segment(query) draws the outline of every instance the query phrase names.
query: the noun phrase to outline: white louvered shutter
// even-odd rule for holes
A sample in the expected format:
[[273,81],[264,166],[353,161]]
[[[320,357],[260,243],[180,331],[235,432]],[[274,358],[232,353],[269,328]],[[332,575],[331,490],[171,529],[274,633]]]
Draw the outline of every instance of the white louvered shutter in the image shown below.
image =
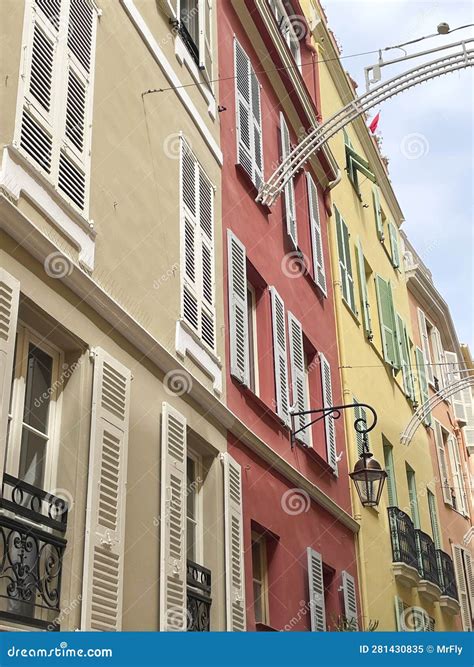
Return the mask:
[[468,512],[468,507],[463,472],[460,459],[457,440],[455,436],[451,434],[448,439],[448,448],[455,495],[458,510],[467,516]]
[[344,606],[344,613],[346,620],[357,628],[358,628],[358,615],[357,610],[356,589],[354,577],[344,570],[341,574],[342,582],[342,587]]
[[[325,419],[326,447],[327,451],[327,461],[336,474],[338,467],[336,457],[337,457],[336,448],[336,437],[335,422],[332,416],[328,415]],[[321,374],[323,406],[325,409],[333,406],[332,380],[330,364],[322,353],[320,353]]]
[[228,230],[228,272],[230,340],[231,374],[247,387],[249,383],[249,350],[248,327],[247,292],[246,257],[245,247],[232,231]]
[[241,466],[227,453],[223,453],[222,457],[224,472],[224,501],[225,515],[224,519],[225,533],[225,559],[226,581],[226,630],[231,631],[246,631],[246,625],[244,558],[243,533]]
[[463,554],[465,552],[463,548],[454,544],[452,546],[453,559],[458,595],[461,611],[461,618],[464,631],[471,631],[473,628],[472,624],[471,611],[469,603],[469,592],[468,583],[465,574]]
[[310,173],[306,173],[310,219],[313,259],[314,275],[316,283],[324,294],[327,297],[327,288],[324,258],[319,206],[318,194],[316,185]]
[[[294,184],[293,179],[290,179],[284,188],[285,215],[287,232],[294,246],[298,247],[295,197]],[[280,113],[281,154],[282,162],[291,153],[291,146],[289,130],[283,113]]]
[[308,574],[309,602],[310,608],[311,631],[315,631],[319,632],[326,631],[326,620],[325,605],[324,590],[323,567],[321,554],[317,552],[310,547],[307,547]]
[[365,262],[361,242],[358,238],[356,248],[357,262],[359,278],[359,290],[361,302],[366,339],[367,337],[370,341],[373,337],[370,311],[370,306],[368,296],[366,272],[365,271]]
[[394,601],[395,607],[395,611],[396,625],[397,631],[405,631],[404,613],[406,608],[406,606],[402,600],[399,596],[395,596]]
[[212,79],[212,5],[211,0],[199,0],[199,66],[209,83]]
[[[420,397],[420,405],[423,406],[427,404],[429,400],[429,389],[426,374],[425,358],[423,352],[420,348],[416,348],[415,353],[416,364],[418,373],[418,382]],[[427,426],[431,424],[431,412],[429,411],[425,413],[424,422]]]
[[20,289],[20,283],[4,269],[0,269],[0,396],[0,480],[3,479],[4,464],[8,432],[8,420],[12,380],[18,313]]
[[[447,365],[447,381],[448,385],[452,385],[460,381],[461,379],[460,367],[457,354],[446,350],[445,355]],[[461,424],[465,424],[467,420],[464,399],[462,391],[458,391],[451,396],[455,417]]]
[[199,264],[197,254],[199,246],[197,237],[200,233],[197,222],[198,214],[198,200],[196,180],[196,167],[194,157],[186,143],[182,140],[181,145],[181,202],[183,222],[182,254],[183,260],[183,303],[182,310],[184,320],[199,334],[200,311],[199,294]]
[[120,631],[122,623],[123,570],[124,562],[126,486],[131,380],[131,372],[102,349],[95,350],[90,442],[89,475],[84,560],[82,612],[82,630]]
[[201,246],[201,336],[203,340],[211,349],[215,349],[215,289],[214,266],[214,189],[199,165],[198,166],[199,215]]
[[[289,341],[292,393],[292,402],[297,411],[304,411],[308,410],[308,398],[305,356],[303,341],[303,334],[301,325],[291,312],[288,312]],[[311,444],[310,433],[310,429],[309,427],[296,435],[298,440],[308,446]],[[295,419],[295,430],[302,428],[307,424],[307,416],[301,416]]]
[[285,309],[283,301],[274,287],[270,288],[272,308],[273,348],[276,391],[276,412],[285,424],[289,424],[289,397],[287,357],[286,329],[285,318]]
[[253,181],[254,176],[253,168],[254,158],[254,144],[252,115],[251,104],[251,67],[249,59],[247,55],[238,42],[234,40],[234,50],[236,90],[236,116],[237,138],[237,150],[238,162],[244,169]]
[[469,388],[465,392],[465,405],[466,417],[467,423],[464,429],[464,433],[466,444],[468,448],[474,448],[474,402],[473,397]]
[[251,106],[253,129],[253,181],[256,187],[259,188],[263,180],[264,161],[263,148],[263,138],[261,112],[261,105],[260,84],[252,67],[251,69],[251,90],[252,102]]
[[466,577],[467,590],[472,610],[474,610],[474,567],[473,558],[468,550],[464,548],[464,554],[463,552]]
[[440,334],[438,329],[434,328],[432,337],[433,345],[435,368],[435,373],[440,389],[443,389],[447,383],[446,380],[446,361],[443,348]]
[[429,383],[434,383],[434,378],[433,367],[431,363],[431,357],[426,319],[424,312],[418,308],[418,314],[419,330],[421,339],[423,354],[425,362],[426,372],[427,378]]
[[187,429],[185,417],[167,403],[162,404],[161,441],[161,478],[160,539],[160,630],[183,631],[187,629],[186,601],[186,474]]
[[452,499],[451,495],[446,455],[444,443],[441,426],[438,421],[434,421],[434,430],[437,453],[438,462],[440,477],[440,481],[444,502],[452,506]]

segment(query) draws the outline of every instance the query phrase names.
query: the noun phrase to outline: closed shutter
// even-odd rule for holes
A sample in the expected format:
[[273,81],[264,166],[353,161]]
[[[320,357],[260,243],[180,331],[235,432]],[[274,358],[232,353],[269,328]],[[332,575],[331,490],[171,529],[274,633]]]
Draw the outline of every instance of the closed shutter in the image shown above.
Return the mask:
[[434,423],[434,433],[437,452],[438,464],[440,476],[440,482],[442,490],[444,502],[452,506],[452,501],[448,471],[446,454],[442,430],[440,423],[435,420]]
[[[423,406],[428,402],[429,398],[429,392],[428,383],[426,378],[425,361],[423,352],[420,348],[416,348],[415,355],[416,359],[416,363],[418,375],[418,380],[420,396],[420,405]],[[431,424],[431,413],[428,411],[425,415],[424,422],[427,426]]]
[[[359,420],[363,420],[367,425],[367,414],[366,410],[363,406],[357,405],[354,410],[355,421]],[[363,434],[356,429],[354,429],[356,438],[357,450],[358,456],[360,456],[364,450],[364,439]],[[353,396],[353,403],[358,403],[357,399]],[[369,435],[367,433],[367,444],[370,443],[368,439]]]
[[229,454],[223,453],[222,458],[224,468],[225,542],[226,597],[226,627],[228,631],[246,631],[246,626],[245,586],[244,567],[243,532],[241,467]]
[[248,327],[247,292],[246,257],[246,251],[244,246],[232,232],[228,229],[228,271],[230,339],[231,374],[247,387],[249,383],[249,350]]
[[456,508],[465,515],[467,516],[468,512],[467,510],[468,506],[463,473],[458,448],[458,443],[456,437],[451,434],[448,439],[448,447],[453,484],[456,501]]
[[205,76],[208,82],[212,82],[212,5],[211,0],[199,0],[199,65]]
[[354,289],[349,239],[350,237],[348,229],[337,208],[335,206],[335,212],[339,261],[341,279],[342,293],[344,299],[348,304],[353,312],[356,313]]
[[[292,313],[288,312],[289,343],[290,351],[291,380],[292,384],[292,403],[296,411],[304,411],[308,410],[308,399],[305,354],[303,344],[303,334],[301,325]],[[297,434],[297,439],[309,447],[310,444],[310,427]],[[307,422],[307,416],[301,416],[296,419],[296,430],[305,426]]]
[[344,614],[347,621],[352,627],[358,628],[358,619],[355,582],[354,577],[344,570],[341,574],[342,580],[342,586],[344,606]]
[[426,373],[427,377],[429,383],[433,384],[434,380],[434,377],[429,341],[426,319],[424,312],[418,308],[418,314],[419,330],[421,341],[424,359],[425,359]]
[[384,356],[385,360],[397,370],[400,365],[399,358],[398,343],[396,337],[396,325],[391,286],[389,282],[376,275],[376,287],[380,325]]
[[199,191],[199,214],[201,249],[201,338],[211,349],[215,350],[215,312],[214,247],[214,189],[201,168],[197,164]]
[[[338,467],[337,463],[336,438],[335,422],[333,417],[329,415],[325,417],[326,448],[327,450],[327,461],[336,474]],[[332,380],[330,364],[322,353],[320,354],[322,388],[323,408],[326,409],[333,406]]]
[[187,629],[186,600],[186,470],[187,429],[185,417],[167,403],[162,404],[161,441],[161,466],[160,547],[160,630],[183,631]]
[[284,303],[275,288],[270,288],[272,307],[273,347],[274,355],[274,365],[276,389],[276,412],[285,424],[289,424],[289,409],[287,355],[285,312]]
[[[445,355],[447,365],[447,378],[448,386],[453,384],[459,382],[461,378],[460,367],[457,354],[446,350]],[[467,419],[463,394],[461,390],[453,394],[451,398],[453,406],[455,417],[462,425],[466,423]]]
[[380,200],[380,190],[377,185],[373,184],[372,192],[374,211],[376,226],[377,234],[380,241],[384,241],[383,221],[382,210]]
[[[293,179],[290,179],[287,183],[284,188],[285,215],[287,232],[295,248],[298,246],[296,212],[294,185]],[[281,146],[281,158],[283,162],[287,158],[291,151],[291,146],[289,130],[283,114],[280,111],[280,124]]]
[[392,223],[389,223],[389,232],[391,248],[391,254],[392,264],[394,268],[399,268],[400,264],[400,259],[398,238],[398,234],[396,226]]
[[308,572],[309,603],[310,609],[311,631],[321,632],[326,630],[326,620],[325,607],[324,588],[323,569],[322,558],[320,554],[308,546],[307,550]]
[[459,602],[461,609],[461,618],[464,631],[471,631],[473,628],[472,624],[471,609],[469,602],[470,593],[464,567],[464,560],[463,555],[466,553],[462,547],[453,544],[452,546],[453,560],[457,586]]
[[373,336],[371,319],[370,314],[370,306],[368,296],[366,272],[365,271],[365,260],[360,239],[358,239],[356,249],[359,284],[359,289],[365,334],[367,339],[372,340]]
[[255,186],[259,188],[263,178],[263,156],[260,87],[257,78],[247,55],[238,42],[234,39],[234,63],[236,86],[236,116],[237,138],[237,150],[238,162],[248,174]]
[[14,359],[20,289],[20,283],[12,276],[3,269],[0,269],[0,392],[1,396],[0,405],[0,480],[3,480],[4,465],[8,433],[8,420]]
[[122,624],[122,611],[127,461],[131,381],[131,372],[102,349],[98,347],[95,351],[91,422],[88,491],[84,559],[82,611],[82,630],[120,631]]
[[315,281],[325,296],[327,296],[327,285],[324,258],[322,237],[319,206],[318,193],[316,185],[311,175],[308,171],[306,174],[308,195],[312,246],[314,274]]

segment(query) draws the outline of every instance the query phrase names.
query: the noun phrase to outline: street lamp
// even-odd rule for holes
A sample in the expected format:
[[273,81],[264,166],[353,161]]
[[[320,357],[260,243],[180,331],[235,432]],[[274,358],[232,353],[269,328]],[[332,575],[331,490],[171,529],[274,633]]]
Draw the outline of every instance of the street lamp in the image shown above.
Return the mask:
[[367,434],[374,428],[377,422],[377,414],[371,406],[361,403],[355,403],[346,405],[303,411],[291,411],[292,427],[294,423],[294,418],[312,414],[320,415],[296,430],[291,429],[291,444],[293,448],[296,435],[310,427],[315,423],[327,417],[338,420],[343,410],[365,408],[371,412],[373,417],[373,423],[369,427],[365,418],[357,418],[354,423],[354,430],[363,436],[363,444],[362,451],[353,471],[349,476],[354,483],[361,502],[364,507],[376,507],[379,503],[387,474],[378,461],[373,458],[373,454],[369,451]]

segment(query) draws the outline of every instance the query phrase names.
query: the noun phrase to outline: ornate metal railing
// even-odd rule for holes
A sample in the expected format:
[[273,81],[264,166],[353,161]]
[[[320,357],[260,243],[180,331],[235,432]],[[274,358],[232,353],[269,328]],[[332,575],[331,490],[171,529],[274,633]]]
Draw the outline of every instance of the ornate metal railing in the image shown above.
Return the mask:
[[429,581],[435,585],[440,586],[438,567],[435,545],[431,537],[419,529],[415,529],[416,537],[419,565],[420,576],[425,580]]
[[436,551],[436,555],[438,567],[440,585],[441,587],[442,595],[446,595],[454,599],[459,600],[455,577],[454,566],[451,557],[443,551],[438,549]]
[[48,630],[59,630],[60,599],[62,562],[66,541],[63,536],[66,530],[68,506],[66,501],[5,473],[0,501],[0,618],[11,622]]
[[419,566],[417,552],[415,530],[411,518],[404,512],[396,507],[389,507],[388,510],[391,538],[393,561],[404,563],[418,570]]
[[211,588],[211,571],[208,569],[188,559],[187,564],[187,630],[201,632],[210,630]]

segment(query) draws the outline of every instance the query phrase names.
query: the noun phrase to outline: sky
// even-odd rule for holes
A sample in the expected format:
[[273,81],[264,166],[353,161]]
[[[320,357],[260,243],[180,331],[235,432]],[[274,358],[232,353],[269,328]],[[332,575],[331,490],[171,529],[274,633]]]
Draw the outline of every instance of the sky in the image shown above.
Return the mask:
[[[382,153],[389,158],[389,173],[405,218],[402,228],[431,272],[437,289],[449,305],[460,342],[467,343],[474,355],[474,271],[473,250],[474,240],[473,131],[474,91],[473,68],[468,68],[424,83],[383,103],[377,132],[382,138]],[[474,22],[474,2],[452,0],[437,1],[393,0],[322,0],[331,27],[344,56],[400,44],[415,38],[436,33],[439,22],[447,22],[451,29]],[[359,84],[358,94],[365,92],[364,67],[376,63],[378,56],[374,55],[344,58],[345,68]],[[433,48],[474,36],[474,29],[470,28],[445,36],[441,36],[407,47],[409,53]],[[420,60],[408,60],[401,68],[387,67],[382,69],[382,79],[386,80],[400,72],[416,65]],[[403,53],[398,49],[383,54],[385,59],[400,57]]]

